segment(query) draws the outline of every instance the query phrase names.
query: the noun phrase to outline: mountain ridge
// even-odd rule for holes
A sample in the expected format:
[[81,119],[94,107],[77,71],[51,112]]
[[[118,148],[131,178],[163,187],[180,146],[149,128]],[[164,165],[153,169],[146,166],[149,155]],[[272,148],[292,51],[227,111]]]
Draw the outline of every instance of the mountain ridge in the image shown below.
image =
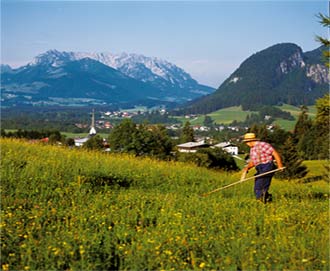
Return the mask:
[[[60,52],[56,50],[49,50],[44,54],[37,56],[32,63],[39,62],[39,59],[47,58],[49,53],[58,55],[63,54],[68,59],[72,61],[75,60],[79,60],[85,58],[91,58],[119,71],[128,76],[141,81],[150,83],[155,87],[160,88],[162,91],[174,89],[178,92],[178,88],[187,89],[191,92],[205,95],[212,91],[212,88],[200,84],[190,76],[187,72],[175,65],[163,59],[155,57],[147,57],[141,54],[129,53],[114,54],[106,52],[97,53],[75,52]],[[202,88],[199,91],[193,88]]]
[[[134,79],[126,76],[120,72],[92,59],[85,58],[80,60],[69,61],[60,65],[46,65],[46,63],[32,65],[19,69],[18,73],[3,74],[2,82],[6,86],[11,89],[11,95],[17,94],[21,94],[28,100],[54,103],[54,99],[63,99],[67,98],[84,99],[91,99],[92,103],[103,104],[111,98],[111,102],[125,102],[126,97],[129,96],[136,101],[143,98],[147,95],[152,95],[156,90],[152,87]],[[6,95],[6,92],[1,95]]]
[[195,100],[178,110],[187,113],[209,113],[225,107],[242,105],[244,109],[250,110],[259,105],[275,105],[286,103],[294,105],[308,104],[313,104],[316,99],[324,95],[328,89],[329,79],[328,70],[322,62],[321,57],[322,47],[316,49],[312,51],[304,53],[298,45],[291,43],[281,43],[269,47],[250,56],[222,83],[216,91],[211,94]]
[[[100,100],[99,103],[138,103],[147,104],[151,101],[156,104],[160,104],[164,102],[177,103],[182,103],[193,99],[207,93],[214,91],[214,89],[200,84],[182,69],[171,63],[157,58],[150,58],[142,55],[130,54],[115,55],[108,53],[98,53],[62,52],[55,50],[49,50],[44,53],[37,56],[31,62],[24,66],[12,70],[9,66],[1,65],[2,78],[1,79],[2,101],[8,102],[15,100],[18,93],[31,95],[27,99],[24,94],[19,97],[22,103],[29,103],[29,101],[47,97],[68,98],[68,94],[72,94],[71,98],[79,99],[90,98],[94,100]],[[90,71],[84,70],[84,65],[80,65],[76,64],[76,69],[70,69],[68,63],[81,63],[85,62],[86,68],[90,67]],[[88,77],[93,74],[95,78],[94,82],[90,79],[82,85],[79,80],[86,81]],[[86,92],[85,86],[96,89],[93,97],[92,91]],[[108,78],[104,78],[100,73],[111,74]],[[77,83],[73,83],[68,80],[63,80],[66,76]],[[108,79],[111,79],[119,84],[112,84]],[[51,79],[58,79],[58,82],[52,81]],[[77,86],[82,92],[78,93]],[[81,75],[89,73],[87,77]],[[96,79],[102,77],[102,81]],[[49,103],[46,99],[45,103]],[[102,65],[97,65],[96,62]],[[119,85],[125,86],[124,88]]]

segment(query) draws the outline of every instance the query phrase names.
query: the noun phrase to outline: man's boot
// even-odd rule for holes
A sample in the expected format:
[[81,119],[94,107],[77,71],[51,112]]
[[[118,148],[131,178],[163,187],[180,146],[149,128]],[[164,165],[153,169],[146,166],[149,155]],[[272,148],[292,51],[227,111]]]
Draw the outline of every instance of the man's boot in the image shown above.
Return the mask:
[[272,194],[271,194],[267,192],[266,191],[266,195],[265,202],[272,202]]

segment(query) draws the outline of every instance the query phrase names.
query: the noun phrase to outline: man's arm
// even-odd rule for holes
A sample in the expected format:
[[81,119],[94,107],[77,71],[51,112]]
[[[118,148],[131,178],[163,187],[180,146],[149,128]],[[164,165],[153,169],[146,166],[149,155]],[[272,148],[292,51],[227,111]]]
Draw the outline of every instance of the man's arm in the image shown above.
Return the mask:
[[275,159],[276,163],[278,168],[283,168],[283,166],[281,158],[278,152],[274,149],[273,153],[272,154]]
[[243,171],[249,172],[247,171],[255,166],[254,165],[252,161],[251,161],[244,167]]

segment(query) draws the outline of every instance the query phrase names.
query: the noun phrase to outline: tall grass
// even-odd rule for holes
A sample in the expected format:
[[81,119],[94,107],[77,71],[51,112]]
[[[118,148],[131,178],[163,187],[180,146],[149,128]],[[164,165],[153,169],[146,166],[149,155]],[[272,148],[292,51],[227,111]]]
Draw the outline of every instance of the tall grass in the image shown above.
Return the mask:
[[49,146],[44,146],[13,140],[1,139],[1,264],[3,270],[161,270],[189,270],[198,269],[235,270],[329,270],[329,237],[327,228],[329,224],[327,184],[322,181],[304,184],[275,180],[271,186],[275,201],[271,204],[265,205],[253,199],[252,183],[247,182],[204,198],[198,195],[237,180],[240,174],[210,171],[190,165],[172,162],[162,162],[149,159],[140,159],[123,155],[113,155]]

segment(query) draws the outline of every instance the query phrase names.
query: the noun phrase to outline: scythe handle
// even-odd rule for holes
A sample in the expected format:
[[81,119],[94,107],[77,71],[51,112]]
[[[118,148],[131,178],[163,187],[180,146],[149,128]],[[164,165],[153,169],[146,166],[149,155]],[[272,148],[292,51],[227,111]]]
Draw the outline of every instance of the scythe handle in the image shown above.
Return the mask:
[[218,191],[222,190],[235,185],[252,179],[266,175],[285,169],[285,167],[280,167],[282,168],[279,168],[266,172],[250,177],[244,179],[233,183],[216,189],[202,195],[203,196],[207,196]]

